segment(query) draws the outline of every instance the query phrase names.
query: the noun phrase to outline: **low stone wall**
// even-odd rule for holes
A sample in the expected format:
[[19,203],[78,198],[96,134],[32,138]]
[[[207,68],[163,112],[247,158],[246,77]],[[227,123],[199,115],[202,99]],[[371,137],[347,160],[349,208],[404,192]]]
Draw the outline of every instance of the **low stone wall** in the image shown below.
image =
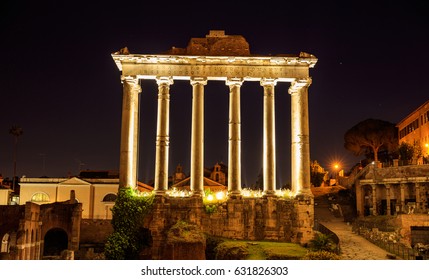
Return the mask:
[[312,197],[296,199],[283,199],[275,197],[230,199],[216,207],[215,211],[211,213],[207,212],[201,198],[197,197],[173,198],[160,196],[156,197],[152,213],[146,217],[145,223],[151,232],[153,244],[152,249],[152,259],[159,259],[164,256],[166,232],[178,221],[182,220],[197,225],[204,233],[214,236],[247,240],[271,240],[296,243],[306,245],[313,237],[314,213],[314,201]]
[[79,249],[75,254],[75,259],[82,259],[86,260],[103,259],[104,257],[104,247],[110,234],[114,231],[110,220],[102,220],[84,219],[81,221],[80,236],[80,245]]
[[411,238],[412,236],[411,231],[411,227],[418,226],[420,226],[429,227],[429,215],[427,214],[401,214],[403,215],[398,215],[396,219],[395,220],[395,225],[401,228],[400,231],[401,238],[401,242],[410,246],[412,242]]
[[113,232],[113,228],[110,220],[102,220],[82,219],[81,224],[80,240],[80,244],[97,243],[104,244],[107,240],[108,236]]

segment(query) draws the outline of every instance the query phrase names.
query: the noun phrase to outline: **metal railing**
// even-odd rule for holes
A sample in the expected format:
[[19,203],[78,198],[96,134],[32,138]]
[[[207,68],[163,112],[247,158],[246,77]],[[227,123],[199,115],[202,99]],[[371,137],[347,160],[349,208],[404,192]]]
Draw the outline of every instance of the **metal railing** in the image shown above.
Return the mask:
[[[354,225],[354,231],[369,241],[374,244],[397,257],[404,260],[417,260],[415,259],[428,260],[429,258],[429,251],[424,252],[409,247],[404,244],[388,240],[384,240],[381,236],[372,232],[371,228],[367,227],[368,224],[362,223],[358,223]],[[383,232],[391,232],[389,228],[389,230]]]

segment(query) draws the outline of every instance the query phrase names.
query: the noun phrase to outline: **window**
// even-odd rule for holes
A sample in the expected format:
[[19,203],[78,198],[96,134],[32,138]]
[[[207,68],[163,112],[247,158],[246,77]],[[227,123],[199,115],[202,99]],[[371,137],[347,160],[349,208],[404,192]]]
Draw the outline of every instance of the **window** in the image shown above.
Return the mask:
[[102,201],[105,202],[115,202],[115,201],[117,197],[117,195],[112,193],[109,193],[111,194],[107,194],[106,197],[105,195]]
[[33,194],[32,198],[31,196],[31,201],[36,203],[40,203],[49,202],[50,200],[49,196],[46,193],[40,192]]

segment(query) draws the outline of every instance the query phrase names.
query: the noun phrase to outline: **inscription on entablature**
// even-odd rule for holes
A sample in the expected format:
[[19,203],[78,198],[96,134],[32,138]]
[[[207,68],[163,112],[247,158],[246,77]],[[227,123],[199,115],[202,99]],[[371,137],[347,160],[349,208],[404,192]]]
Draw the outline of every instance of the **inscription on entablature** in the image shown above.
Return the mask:
[[182,65],[172,64],[168,65],[150,64],[123,64],[122,74],[126,76],[182,76],[186,77],[190,76],[209,77],[225,77],[258,78],[268,77],[273,78],[304,78],[308,77],[308,67],[304,66],[271,66],[253,66],[231,65],[225,65],[221,66],[217,65]]

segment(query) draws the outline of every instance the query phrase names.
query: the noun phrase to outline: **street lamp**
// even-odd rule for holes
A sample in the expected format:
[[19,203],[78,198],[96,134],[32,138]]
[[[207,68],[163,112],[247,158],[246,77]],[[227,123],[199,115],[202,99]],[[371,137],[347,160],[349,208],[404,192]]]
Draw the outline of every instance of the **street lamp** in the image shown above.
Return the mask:
[[334,170],[335,178],[335,184],[338,185],[339,173],[340,166],[339,163],[334,163],[334,167],[333,165],[335,172]]

